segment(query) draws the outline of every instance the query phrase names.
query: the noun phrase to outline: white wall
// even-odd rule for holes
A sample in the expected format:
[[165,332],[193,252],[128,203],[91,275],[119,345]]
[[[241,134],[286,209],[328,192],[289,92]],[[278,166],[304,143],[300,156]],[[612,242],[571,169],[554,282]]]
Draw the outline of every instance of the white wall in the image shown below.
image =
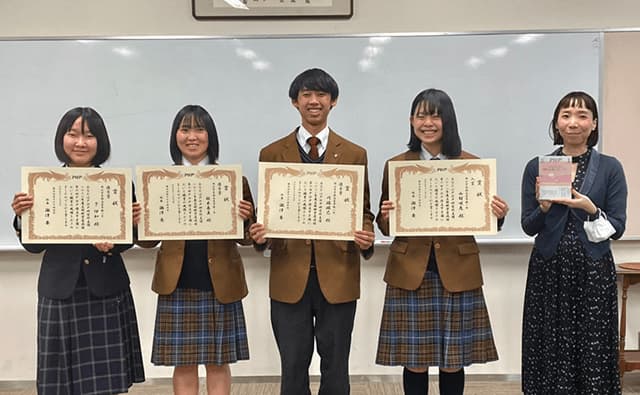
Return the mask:
[[[468,373],[497,374],[520,374],[520,346],[523,298],[530,245],[505,245],[481,244],[481,255],[485,283],[484,290],[500,359],[496,362],[470,367]],[[0,252],[0,301],[0,316],[3,322],[0,331],[0,380],[31,380],[35,378],[36,352],[36,285],[40,256],[19,252]],[[279,360],[270,326],[268,290],[268,260],[249,248],[243,248],[241,252],[245,263],[250,292],[244,303],[247,322],[251,359],[232,366],[233,374],[239,376],[279,376]],[[373,258],[363,263],[362,282],[362,297],[358,303],[351,355],[351,373],[355,375],[399,374],[399,369],[377,366],[374,362],[385,287],[382,279],[387,251],[387,246],[379,246]],[[154,367],[149,362],[151,350],[156,299],[150,288],[156,250],[144,250],[138,248],[125,253],[125,260],[130,273],[140,328],[147,377],[168,377],[172,373],[169,368]],[[627,334],[627,347],[638,347],[637,333],[640,328],[640,287],[631,287],[629,295]],[[639,260],[638,242],[615,242],[614,252],[617,262]],[[311,374],[319,374],[318,361],[314,356]]]
[[113,0],[107,1],[79,0],[36,1],[32,0],[1,0],[0,5],[0,37],[163,35],[226,35],[303,34],[344,34],[410,32],[459,32],[513,30],[526,30],[605,29],[638,27],[640,3],[635,0],[561,0],[449,0],[445,1],[423,0],[354,0],[354,17],[346,20],[230,20],[196,21],[191,15],[191,0]]
[[[451,0],[445,2],[404,0],[354,0],[354,17],[348,20],[269,20],[197,21],[191,17],[191,0],[115,0],[107,1],[63,0],[53,1],[1,0],[0,5],[0,38],[41,37],[93,37],[147,35],[196,35],[213,36],[349,34],[415,32],[466,32],[515,30],[626,29],[639,27],[640,2],[633,0],[598,1],[592,0],[483,0],[479,1]],[[35,376],[35,338],[36,282],[40,258],[21,251],[0,251],[0,340],[0,380],[32,380]],[[500,358],[498,362],[472,367],[468,372],[518,374],[520,370],[520,346],[522,303],[530,245],[485,245],[481,246],[486,296]],[[278,358],[270,328],[267,284],[268,262],[250,249],[243,249],[250,290],[245,304],[250,343],[251,360],[232,367],[234,375],[279,375]],[[351,374],[394,374],[399,370],[373,365],[384,292],[382,277],[387,247],[380,247],[372,260],[363,264],[363,291],[356,318],[351,363]],[[155,251],[137,249],[126,253],[127,265],[130,271],[140,326],[145,360],[149,361],[155,308],[155,295],[149,290]],[[640,286],[630,292],[627,346],[637,346],[636,332],[640,325],[640,296]],[[614,251],[617,262],[640,260],[640,242],[616,242]],[[170,376],[170,370],[146,364],[147,377]],[[318,373],[317,360],[313,360],[313,372]]]

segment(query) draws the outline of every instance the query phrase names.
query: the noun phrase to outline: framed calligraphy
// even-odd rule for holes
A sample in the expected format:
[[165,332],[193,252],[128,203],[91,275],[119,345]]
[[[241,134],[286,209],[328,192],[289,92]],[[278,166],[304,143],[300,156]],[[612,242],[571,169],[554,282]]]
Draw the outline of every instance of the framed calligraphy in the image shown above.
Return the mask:
[[317,18],[321,17],[342,18],[350,18],[353,13],[353,0],[192,0],[192,12],[195,19],[240,18],[289,18],[293,17],[300,18]]

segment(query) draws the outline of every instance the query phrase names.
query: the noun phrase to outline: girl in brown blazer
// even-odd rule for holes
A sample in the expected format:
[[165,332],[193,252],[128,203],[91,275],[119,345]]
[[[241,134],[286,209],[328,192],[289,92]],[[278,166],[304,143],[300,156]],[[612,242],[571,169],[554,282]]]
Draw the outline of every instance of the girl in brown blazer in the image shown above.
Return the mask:
[[[410,237],[396,237],[391,244],[384,279],[387,284],[376,363],[391,366],[404,366],[403,383],[405,395],[423,395],[428,392],[428,366],[438,366],[440,370],[439,382],[441,394],[462,394],[464,387],[464,366],[498,360],[482,290],[482,280],[478,247],[473,236],[414,236]],[[411,105],[409,150],[389,160],[471,159],[476,157],[462,150],[453,103],[445,92],[435,89],[427,89],[416,96]],[[389,212],[395,208],[389,198],[388,161],[385,166],[379,212],[376,221],[383,234],[389,235]],[[508,205],[500,198],[494,195],[491,206],[500,227],[508,210]]]
[[[239,203],[239,215],[244,221],[245,234],[243,240],[168,240],[162,241],[156,260],[152,289],[159,294],[152,352],[152,362],[157,365],[174,366],[173,385],[175,394],[198,394],[198,365],[205,364],[207,375],[207,390],[209,394],[229,394],[231,382],[229,363],[248,359],[249,355],[245,321],[241,299],[248,294],[243,264],[236,244],[248,245],[253,243],[247,232],[250,226],[255,220],[253,200],[247,180],[243,176],[243,198]],[[195,166],[217,163],[219,148],[217,133],[213,119],[205,109],[197,105],[188,105],[181,109],[175,117],[171,131],[170,150],[174,164]],[[161,242],[138,241],[142,247],[152,247]]]

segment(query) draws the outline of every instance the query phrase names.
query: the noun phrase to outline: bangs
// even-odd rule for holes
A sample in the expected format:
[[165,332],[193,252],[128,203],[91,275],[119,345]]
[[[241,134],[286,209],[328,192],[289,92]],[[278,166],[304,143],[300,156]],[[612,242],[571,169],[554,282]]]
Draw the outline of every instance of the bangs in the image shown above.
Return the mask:
[[307,81],[301,88],[300,90],[303,91],[321,91],[323,90],[319,83],[315,81]]
[[[81,131],[83,135],[89,133],[94,135],[99,132],[101,128],[99,127],[100,125],[98,120],[94,117],[87,114],[88,115],[82,116],[82,129]],[[87,129],[85,132],[85,128]]]
[[580,97],[569,97],[565,99],[563,103],[560,103],[560,108],[587,108],[587,106],[584,99]]
[[557,107],[558,111],[562,109],[569,108],[577,108],[586,109],[592,112],[593,116],[596,117],[597,115],[597,109],[596,104],[594,100],[584,92],[571,92],[561,99]]
[[97,122],[95,118],[89,112],[86,108],[82,108],[80,113],[77,118],[73,119],[70,123],[66,131],[68,133],[73,129],[73,125],[79,118],[81,121],[80,128],[78,131],[81,135],[93,134],[93,130],[97,128]]
[[440,109],[438,104],[428,100],[424,100],[419,102],[416,107],[413,115],[421,114],[433,116],[434,115],[441,115]]
[[180,128],[201,128],[206,129],[205,123],[202,116],[199,116],[192,112],[184,115],[180,123]]
[[331,88],[330,84],[325,81],[319,79],[317,80],[311,80],[305,81],[305,82],[300,89],[300,91],[315,91],[322,92],[331,93]]

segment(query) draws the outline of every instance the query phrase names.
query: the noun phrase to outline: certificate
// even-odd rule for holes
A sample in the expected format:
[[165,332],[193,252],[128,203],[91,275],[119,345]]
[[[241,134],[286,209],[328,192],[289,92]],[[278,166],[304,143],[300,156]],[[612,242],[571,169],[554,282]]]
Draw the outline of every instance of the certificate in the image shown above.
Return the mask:
[[280,238],[345,240],[353,240],[355,230],[362,230],[362,220],[364,185],[364,166],[354,165],[280,163],[259,162],[259,181],[258,222],[264,225],[267,233],[265,237]]
[[172,166],[162,167],[140,166],[136,167],[137,180],[140,185],[142,213],[137,237],[141,240],[156,240],[223,239],[242,239],[244,235],[243,221],[239,215],[239,203],[242,198],[242,174],[240,165],[223,166],[210,165],[206,166]]
[[395,203],[395,210],[390,211],[390,233],[394,236],[447,235],[473,235],[497,233],[497,221],[491,210],[491,201],[496,192],[496,159],[470,159],[466,160],[394,161],[389,162],[389,199]]
[[22,242],[50,244],[75,243],[89,244],[101,242],[122,243],[132,243],[132,191],[131,174],[130,169],[61,167],[22,167],[22,190],[34,197],[33,207],[22,214]]

